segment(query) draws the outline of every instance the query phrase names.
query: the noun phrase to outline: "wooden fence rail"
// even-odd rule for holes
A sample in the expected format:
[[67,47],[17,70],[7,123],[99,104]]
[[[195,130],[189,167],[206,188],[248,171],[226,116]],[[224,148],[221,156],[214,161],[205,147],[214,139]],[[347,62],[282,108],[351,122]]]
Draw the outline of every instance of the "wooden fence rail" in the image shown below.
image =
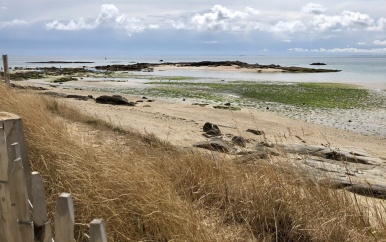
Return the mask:
[[[38,172],[31,172],[28,163],[27,149],[24,137],[22,121],[20,117],[10,113],[0,112],[0,242],[74,242],[74,206],[71,194],[67,193],[63,193],[59,196],[56,207],[55,219],[55,238],[52,234],[51,223],[47,215],[47,207],[45,199],[44,185],[41,177]],[[107,242],[104,219],[95,219],[90,223],[89,242]]]

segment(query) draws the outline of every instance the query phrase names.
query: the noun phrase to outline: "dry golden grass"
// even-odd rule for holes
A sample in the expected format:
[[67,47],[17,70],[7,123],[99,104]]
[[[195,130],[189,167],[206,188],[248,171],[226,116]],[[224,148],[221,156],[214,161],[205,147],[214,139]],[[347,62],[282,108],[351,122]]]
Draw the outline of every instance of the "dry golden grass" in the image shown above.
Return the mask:
[[[43,175],[51,217],[58,195],[62,192],[71,192],[74,199],[76,214],[76,241],[87,241],[83,234],[88,232],[87,224],[94,218],[105,218],[109,241],[369,241],[375,241],[382,238],[384,233],[384,224],[380,217],[371,223],[366,210],[352,200],[352,196],[340,191],[319,187],[304,177],[291,171],[284,164],[271,158],[247,164],[238,164],[230,160],[204,155],[193,150],[179,150],[151,135],[144,135],[131,131],[124,131],[94,118],[83,115],[59,101],[28,92],[18,92],[0,84],[0,110],[15,113],[23,118],[31,167]],[[376,210],[381,214],[382,207]]]

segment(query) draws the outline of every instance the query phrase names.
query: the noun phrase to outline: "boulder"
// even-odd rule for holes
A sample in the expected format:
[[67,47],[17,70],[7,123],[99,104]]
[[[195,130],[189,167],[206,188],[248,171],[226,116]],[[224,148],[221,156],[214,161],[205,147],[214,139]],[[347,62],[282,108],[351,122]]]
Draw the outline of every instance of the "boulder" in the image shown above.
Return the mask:
[[120,105],[135,106],[135,104],[134,102],[130,102],[125,98],[119,95],[107,96],[108,95],[103,95],[95,99],[97,103],[105,104]]

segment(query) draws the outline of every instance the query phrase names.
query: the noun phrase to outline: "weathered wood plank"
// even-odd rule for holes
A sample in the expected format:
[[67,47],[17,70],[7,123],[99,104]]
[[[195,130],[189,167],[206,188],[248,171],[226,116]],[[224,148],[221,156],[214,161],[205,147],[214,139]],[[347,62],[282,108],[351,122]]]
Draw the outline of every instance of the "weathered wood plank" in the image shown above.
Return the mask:
[[105,223],[103,219],[94,219],[90,224],[90,242],[107,242],[107,237],[105,227]]
[[59,198],[56,206],[55,221],[55,242],[73,242],[74,238],[74,207],[72,198],[70,193],[62,193]]
[[[25,173],[25,177],[27,185],[28,197],[31,198],[31,170],[29,165],[28,154],[28,150],[26,145],[25,140],[22,121],[20,117],[14,114],[9,113],[5,112],[0,112],[0,122],[3,122],[4,131],[5,139],[7,147],[11,147],[11,144],[15,143],[19,143],[20,147],[20,153],[23,164],[23,166]],[[0,167],[0,180],[7,180],[7,175],[9,168],[6,164],[5,167]],[[10,157],[14,156],[9,148],[7,151],[7,156]]]
[[32,190],[31,195],[32,193],[31,201],[33,208],[32,213],[34,224],[37,226],[43,226],[48,220],[47,209],[47,205],[45,199],[45,194],[44,185],[41,177],[39,173],[39,172],[34,171],[31,175],[32,175],[31,179],[32,183]]
[[[9,175],[9,184],[11,192],[14,194],[13,199],[15,199],[13,202],[11,199],[11,205],[15,208],[18,225],[21,237],[23,242],[34,242],[34,238],[33,227],[31,216],[27,190],[22,161],[21,158],[16,158],[13,162]],[[19,147],[19,143],[14,143],[11,148],[14,152],[16,157],[20,155],[18,145]]]
[[[42,242],[52,242],[52,234],[51,225],[47,213],[47,206],[45,198],[45,194],[44,185],[41,176],[38,172],[34,171],[31,175],[33,176],[31,180],[32,184],[31,201],[33,207],[32,212],[32,219],[34,223],[35,228],[36,228],[35,232],[35,237],[39,237]],[[36,234],[39,231],[40,234]]]
[[8,56],[6,55],[2,55],[3,62],[4,72],[4,80],[6,84],[10,84],[10,80],[8,70]]
[[16,211],[14,206],[12,206],[11,197],[11,193],[10,186],[8,178],[9,167],[14,163],[9,158],[8,148],[6,138],[5,125],[5,121],[0,118],[0,213],[1,217],[0,222],[0,237],[1,241],[9,241],[22,242],[17,220]]

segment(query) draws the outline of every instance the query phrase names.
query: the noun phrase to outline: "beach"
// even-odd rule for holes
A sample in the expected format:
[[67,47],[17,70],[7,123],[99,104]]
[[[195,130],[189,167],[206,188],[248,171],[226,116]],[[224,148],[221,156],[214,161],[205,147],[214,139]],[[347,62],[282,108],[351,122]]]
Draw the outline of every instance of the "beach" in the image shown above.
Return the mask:
[[[116,78],[78,77],[74,80],[62,83],[52,83],[45,80],[26,80],[15,83],[22,85],[40,86],[49,89],[41,92],[54,92],[97,97],[103,95],[122,95],[130,101],[136,103],[134,107],[125,106],[97,104],[93,99],[86,101],[66,98],[61,100],[69,105],[78,109],[83,112],[112,123],[125,129],[133,128],[143,133],[151,133],[161,139],[182,147],[190,147],[196,142],[207,140],[202,134],[202,126],[207,122],[215,123],[219,126],[223,134],[230,136],[238,135],[259,142],[266,141],[270,142],[305,143],[315,145],[325,145],[361,149],[365,150],[377,156],[386,157],[384,146],[386,139],[386,133],[385,110],[382,106],[374,108],[352,108],[348,109],[336,108],[318,108],[287,105],[274,102],[257,102],[253,105],[240,105],[233,103],[229,105],[240,107],[240,110],[215,109],[214,107],[222,104],[218,101],[176,96],[158,96],[146,91],[149,76],[141,79],[136,72],[134,78],[121,78],[118,82]],[[234,72],[250,72],[250,69],[243,69],[232,66],[224,67],[192,67],[160,66],[150,73],[144,73],[147,75],[156,75],[164,70],[194,71],[198,69],[201,71],[229,73]],[[264,132],[265,136],[257,136],[245,131],[248,129],[256,129]],[[274,74],[278,69],[264,69],[266,73]],[[114,77],[123,75],[127,72],[118,71]],[[132,89],[128,95],[124,93],[127,88]]]

